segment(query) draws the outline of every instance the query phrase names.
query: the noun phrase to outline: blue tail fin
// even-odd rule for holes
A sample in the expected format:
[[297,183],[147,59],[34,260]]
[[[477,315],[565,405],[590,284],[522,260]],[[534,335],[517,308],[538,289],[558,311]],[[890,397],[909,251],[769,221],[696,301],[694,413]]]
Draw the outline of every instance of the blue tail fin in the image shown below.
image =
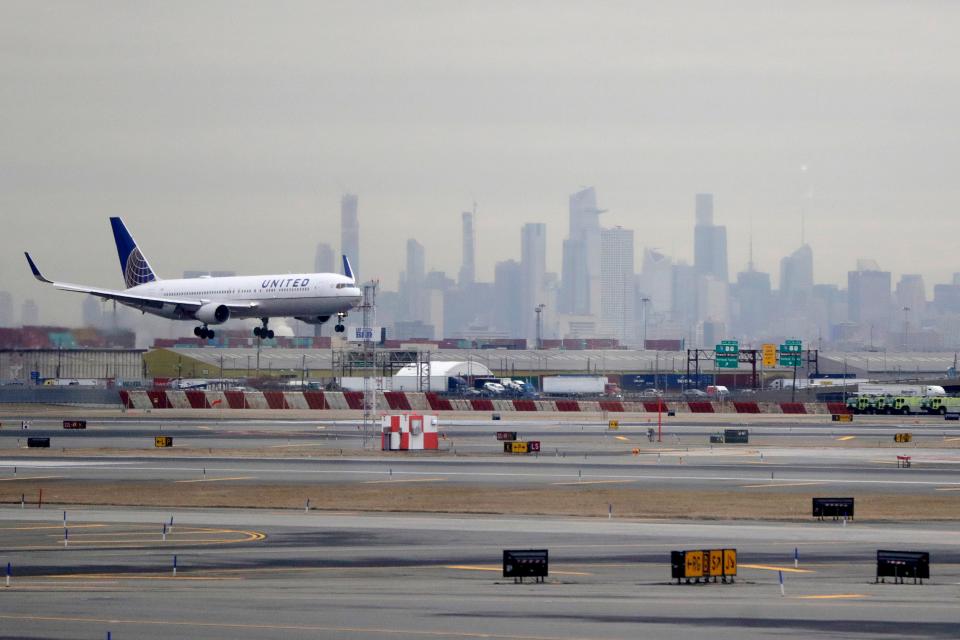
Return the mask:
[[344,275],[352,280],[356,280],[354,275],[348,258],[346,255],[342,255]]
[[131,288],[138,285],[153,281],[158,279],[145,257],[141,252],[119,217],[111,217],[110,220],[126,287]]

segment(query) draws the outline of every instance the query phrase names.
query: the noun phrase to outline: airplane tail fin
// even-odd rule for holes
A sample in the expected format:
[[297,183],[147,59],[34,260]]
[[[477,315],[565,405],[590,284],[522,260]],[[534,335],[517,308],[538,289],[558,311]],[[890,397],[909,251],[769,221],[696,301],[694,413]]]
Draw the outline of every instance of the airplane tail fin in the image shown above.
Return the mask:
[[348,258],[346,255],[342,255],[344,275],[350,279],[355,281],[355,277]]
[[158,278],[132,237],[119,217],[111,217],[110,220],[126,287],[131,288],[138,285],[157,280]]

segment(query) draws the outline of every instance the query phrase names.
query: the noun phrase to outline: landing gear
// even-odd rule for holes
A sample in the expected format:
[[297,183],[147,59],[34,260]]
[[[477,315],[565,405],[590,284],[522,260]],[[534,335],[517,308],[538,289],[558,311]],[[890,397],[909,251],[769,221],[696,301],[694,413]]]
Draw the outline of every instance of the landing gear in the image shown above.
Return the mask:
[[252,330],[255,336],[261,339],[274,339],[274,332],[267,327],[269,318],[262,318],[261,320],[263,327],[256,327]]
[[346,316],[346,313],[339,312],[341,313],[337,313],[337,319],[338,317],[337,323],[335,326],[335,331],[341,333],[345,332],[345,327],[343,324],[343,320]]
[[195,327],[194,331],[194,335],[199,338],[204,339],[213,339],[215,336],[215,331],[210,329],[205,325],[201,327]]

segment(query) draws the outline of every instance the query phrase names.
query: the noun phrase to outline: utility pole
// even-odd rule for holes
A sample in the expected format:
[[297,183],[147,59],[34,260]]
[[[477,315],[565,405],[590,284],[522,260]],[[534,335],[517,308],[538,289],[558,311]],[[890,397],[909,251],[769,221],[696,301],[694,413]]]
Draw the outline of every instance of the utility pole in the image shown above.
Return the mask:
[[364,376],[363,419],[363,448],[366,449],[370,428],[376,425],[376,397],[379,385],[377,375],[374,337],[372,333],[375,320],[375,299],[378,283],[373,280],[363,286],[363,302],[360,307],[362,311],[363,332],[362,341],[363,358],[365,366],[369,364],[372,375]]

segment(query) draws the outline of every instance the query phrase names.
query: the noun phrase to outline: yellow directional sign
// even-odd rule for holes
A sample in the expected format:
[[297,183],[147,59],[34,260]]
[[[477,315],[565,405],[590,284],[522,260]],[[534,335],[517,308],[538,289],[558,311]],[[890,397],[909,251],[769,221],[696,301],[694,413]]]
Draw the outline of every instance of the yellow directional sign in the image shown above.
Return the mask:
[[608,428],[611,430],[616,430],[619,428],[619,424],[618,420],[609,420],[608,423]]
[[764,367],[772,367],[776,366],[777,356],[776,344],[762,344],[762,362]]

